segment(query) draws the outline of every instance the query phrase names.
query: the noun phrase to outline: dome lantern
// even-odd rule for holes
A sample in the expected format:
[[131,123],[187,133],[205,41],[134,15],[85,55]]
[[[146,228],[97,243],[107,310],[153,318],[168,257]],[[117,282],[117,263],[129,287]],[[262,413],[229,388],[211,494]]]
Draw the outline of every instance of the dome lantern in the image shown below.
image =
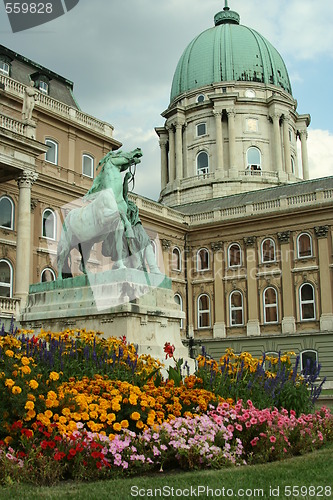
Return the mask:
[[240,17],[238,13],[234,11],[230,10],[227,0],[225,0],[225,6],[223,10],[215,15],[214,18],[215,26],[222,24],[228,23],[229,24],[240,24]]

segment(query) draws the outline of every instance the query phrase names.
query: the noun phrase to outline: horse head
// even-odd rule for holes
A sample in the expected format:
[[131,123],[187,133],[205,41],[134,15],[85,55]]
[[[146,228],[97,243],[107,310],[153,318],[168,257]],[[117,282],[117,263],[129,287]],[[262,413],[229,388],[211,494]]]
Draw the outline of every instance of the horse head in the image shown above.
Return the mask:
[[118,167],[120,167],[120,171],[124,171],[131,165],[140,163],[142,155],[142,151],[139,147],[129,152],[125,152],[121,150],[117,151],[111,151],[100,161],[98,166],[102,166],[109,162]]

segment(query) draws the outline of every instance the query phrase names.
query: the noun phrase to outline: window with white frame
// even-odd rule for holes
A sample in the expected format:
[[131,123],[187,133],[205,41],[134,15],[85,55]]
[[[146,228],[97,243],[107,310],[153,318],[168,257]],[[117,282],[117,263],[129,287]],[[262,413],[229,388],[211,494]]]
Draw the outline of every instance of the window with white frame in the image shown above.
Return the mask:
[[311,236],[307,233],[301,233],[297,238],[297,252],[298,258],[302,258],[311,257],[313,256],[312,241],[312,240]]
[[264,290],[263,295],[264,324],[279,322],[278,321],[278,304],[277,293],[276,289],[272,287],[269,287]]
[[13,270],[12,266],[8,261],[4,259],[0,259],[0,296],[9,298],[12,297]]
[[174,247],[172,251],[172,270],[179,271],[181,271],[181,253],[178,247]]
[[230,295],[229,301],[230,307],[230,326],[240,326],[244,324],[244,320],[243,299],[243,295],[241,291],[235,290]]
[[50,147],[49,148],[47,152],[45,154],[45,160],[49,162],[57,165],[58,163],[58,143],[51,139],[45,139],[45,144]]
[[259,172],[260,174],[261,170],[261,153],[259,149],[255,147],[250,147],[247,151],[247,170],[252,172],[251,173]]
[[228,266],[231,267],[241,266],[242,261],[240,244],[236,243],[232,243],[228,248]]
[[279,353],[275,351],[268,351],[263,354],[265,355],[265,359],[263,365],[264,370],[266,370],[270,371],[277,361],[271,359],[275,357],[278,361],[279,355]]
[[42,218],[42,237],[50,239],[55,240],[56,236],[56,217],[54,211],[50,209],[46,209],[43,213]]
[[206,123],[201,123],[196,126],[197,136],[201,136],[206,134]]
[[197,253],[197,270],[200,271],[204,271],[209,270],[209,251],[205,248],[201,248]]
[[209,328],[211,324],[210,298],[207,294],[203,294],[198,297],[198,327],[199,329],[204,328]]
[[0,74],[2,74],[8,76],[9,76],[10,68],[10,66],[8,62],[2,60],[1,62],[0,60]]
[[[178,304],[180,306],[180,310],[183,311],[183,303],[182,296],[178,293],[177,292],[174,296],[174,299],[177,305]],[[183,319],[181,319],[181,321],[180,328],[183,329]]]
[[302,372],[304,372],[308,374],[312,374],[318,365],[318,352],[314,350],[305,350],[300,353],[300,367]]
[[209,160],[207,152],[203,151],[201,151],[197,156],[197,174],[200,175],[208,174],[209,172]]
[[300,317],[301,321],[313,320],[316,318],[315,303],[315,293],[313,285],[309,283],[305,283],[300,286],[299,292],[300,300]]
[[41,282],[48,282],[55,281],[56,279],[55,272],[50,268],[44,268],[41,274]]
[[12,200],[7,196],[2,196],[0,199],[0,227],[12,230],[14,229],[14,204]]
[[49,86],[47,82],[43,80],[40,80],[38,86],[40,92],[46,95],[48,95],[49,90]]
[[83,175],[88,177],[93,178],[94,172],[94,160],[92,156],[85,154],[83,154],[82,159],[82,171]]
[[267,238],[262,241],[261,248],[261,253],[262,261],[263,263],[268,262],[273,262],[276,260],[275,251],[275,242],[272,238]]

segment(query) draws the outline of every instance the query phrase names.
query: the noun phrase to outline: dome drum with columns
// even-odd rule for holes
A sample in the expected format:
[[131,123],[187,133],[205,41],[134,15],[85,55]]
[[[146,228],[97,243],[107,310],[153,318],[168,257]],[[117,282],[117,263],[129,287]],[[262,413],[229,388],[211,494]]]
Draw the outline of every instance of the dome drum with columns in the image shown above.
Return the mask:
[[[161,190],[160,201],[171,206],[279,185],[309,179],[306,140],[310,116],[297,114],[297,103],[292,95],[289,77],[283,60],[274,47],[261,35],[255,31],[239,24],[239,15],[228,8],[227,1],[224,10],[215,16],[215,26],[203,32],[190,43],[179,60],[173,79],[170,105],[162,115],[166,119],[164,127],[155,129],[160,139],[161,155]],[[297,140],[301,140],[301,157],[298,158]]]

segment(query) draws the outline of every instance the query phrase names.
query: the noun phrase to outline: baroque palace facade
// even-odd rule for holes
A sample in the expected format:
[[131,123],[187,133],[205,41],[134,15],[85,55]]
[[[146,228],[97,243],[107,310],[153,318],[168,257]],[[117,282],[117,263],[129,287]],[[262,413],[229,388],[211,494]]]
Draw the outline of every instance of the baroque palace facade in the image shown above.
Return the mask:
[[[151,238],[160,270],[172,278],[175,298],[186,315],[180,327],[183,338],[205,346],[211,356],[218,359],[229,346],[237,352],[247,350],[255,355],[290,350],[300,354],[301,366],[317,360],[322,366],[322,372],[333,386],[333,177],[310,180],[306,142],[310,116],[298,114],[285,64],[276,49],[256,31],[240,24],[240,17],[227,6],[214,17],[215,25],[197,36],[183,52],[174,75],[169,106],[163,113],[165,125],[156,129],[161,149],[161,193],[159,203],[134,194],[130,197],[138,205],[143,225]],[[19,309],[27,297],[29,283],[56,278],[56,243],[62,223],[61,207],[84,194],[91,185],[97,163],[110,149],[118,149],[122,144],[113,138],[113,127],[80,111],[72,94],[73,83],[0,45],[0,180],[0,313],[2,318],[19,317]],[[35,95],[32,116],[21,114],[29,87]],[[88,266],[98,269],[98,249],[92,253]],[[79,258],[78,253],[73,260],[77,270]]]

